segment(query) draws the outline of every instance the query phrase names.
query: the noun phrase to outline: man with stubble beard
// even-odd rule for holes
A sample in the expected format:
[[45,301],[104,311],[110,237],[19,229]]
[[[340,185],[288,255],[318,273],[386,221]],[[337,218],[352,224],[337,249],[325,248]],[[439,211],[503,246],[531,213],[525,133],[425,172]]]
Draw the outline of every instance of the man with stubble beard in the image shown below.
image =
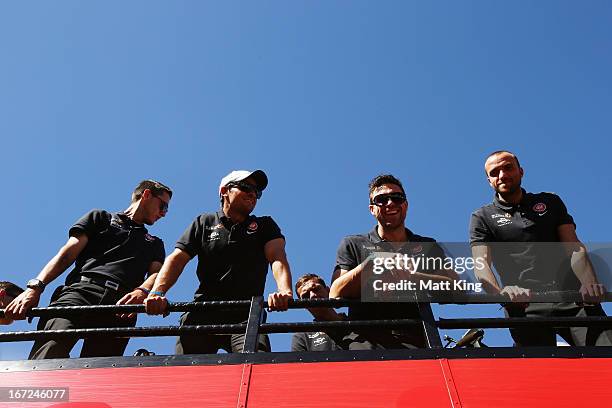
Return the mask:
[[[389,174],[376,176],[369,184],[370,211],[377,223],[373,230],[365,234],[347,236],[342,241],[338,249],[332,285],[330,291],[330,298],[361,298],[364,285],[369,285],[372,274],[372,255],[392,257],[396,254],[408,253],[413,257],[426,257],[431,259],[444,258],[444,252],[434,239],[415,234],[404,226],[408,205],[404,189],[400,180]],[[361,330],[357,333],[351,333],[346,340],[349,349],[411,348],[426,346],[422,328],[415,327],[410,329],[392,330],[385,329]],[[413,303],[397,302],[384,304],[364,303],[349,308],[349,320],[388,319],[407,319],[420,317],[417,305]],[[439,282],[446,281],[450,282],[455,276],[453,271],[437,270],[421,268],[417,270],[397,270],[393,272],[398,274],[400,278],[413,281],[430,280]]]
[[[476,275],[488,292],[507,296],[511,302],[505,304],[506,315],[512,317],[565,316],[606,316],[599,303],[605,294],[605,287],[599,282],[588,256],[586,248],[577,237],[575,222],[558,195],[550,193],[530,193],[521,188],[524,172],[516,155],[508,151],[497,151],[490,154],[485,161],[485,171],[488,182],[495,192],[493,202],[478,209],[472,214],[470,226],[470,241],[474,258],[484,259],[483,269],[475,268]],[[556,346],[556,334],[561,335],[570,345],[612,345],[612,331],[594,327],[548,328],[531,326],[527,328],[512,328],[510,332],[517,346]],[[533,292],[579,291],[584,304],[562,302],[544,303],[529,303]],[[496,278],[491,268],[493,264],[502,282]]]

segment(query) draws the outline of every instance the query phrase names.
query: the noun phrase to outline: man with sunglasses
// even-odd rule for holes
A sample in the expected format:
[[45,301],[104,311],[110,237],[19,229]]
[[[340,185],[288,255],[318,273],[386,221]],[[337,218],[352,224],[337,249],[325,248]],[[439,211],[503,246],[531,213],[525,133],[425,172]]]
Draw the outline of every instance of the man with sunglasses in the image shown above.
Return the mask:
[[[47,286],[74,262],[76,267],[67,275],[65,285],[58,287],[52,295],[50,306],[79,306],[109,304],[138,304],[144,301],[165,258],[165,252],[162,240],[149,234],[144,225],[151,225],[166,215],[173,190],[163,184],[153,180],[143,180],[133,191],[130,206],[122,212],[113,213],[102,210],[92,210],[79,219],[70,229],[68,241],[33,280],[28,281],[26,290],[14,299],[4,311],[8,319],[24,319],[28,310],[38,305],[41,294]],[[81,328],[122,327],[134,326],[136,322],[134,314],[117,316],[97,314],[88,314],[66,317],[40,318],[37,330],[60,330]],[[93,337],[84,340],[80,357],[119,356],[123,354],[129,339],[125,338]],[[29,359],[67,358],[78,339],[63,337],[51,340],[36,340],[30,353]]]
[[[296,333],[292,336],[291,351],[329,351],[342,349],[344,330],[332,329],[325,332],[304,332]],[[297,281],[295,287],[296,293],[300,299],[325,299],[329,298],[329,288],[321,277],[315,274],[306,274]],[[346,319],[346,315],[342,313],[337,313],[334,308],[328,307],[312,307],[307,309],[313,316],[315,321],[338,321]]]
[[[381,256],[393,259],[394,255],[407,252],[414,257],[422,256],[431,259],[444,258],[444,252],[434,239],[415,234],[404,226],[408,205],[404,189],[400,181],[391,174],[376,176],[369,184],[370,211],[378,223],[373,230],[365,234],[348,236],[343,239],[338,249],[332,285],[330,291],[330,297],[353,298],[361,298],[363,289],[372,282],[373,256]],[[349,349],[402,348],[425,347],[425,337],[421,327],[407,330],[375,330],[352,333],[344,340],[349,342]],[[418,306],[413,303],[365,303],[349,308],[349,319],[354,320],[419,318]],[[407,280],[429,280],[437,282],[451,282],[455,275],[450,271],[420,268],[412,271],[402,270],[389,271]]]
[[[286,310],[292,295],[290,270],[285,251],[285,240],[276,222],[269,216],[255,216],[251,214],[268,183],[268,178],[262,170],[251,171],[239,170],[230,173],[222,179],[218,190],[222,208],[215,213],[205,213],[198,216],[177,241],[174,252],[167,258],[155,283],[153,290],[144,303],[148,314],[164,314],[168,305],[165,294],[175,283],[188,262],[194,257],[198,256],[197,274],[200,284],[194,295],[194,301],[237,300],[247,300],[263,294],[268,270],[270,265],[278,287],[278,291],[268,296],[269,310]],[[220,348],[230,352],[239,352],[243,350],[244,334],[236,335],[184,335],[179,337],[176,348],[177,354],[216,353]],[[217,312],[187,312],[181,316],[181,325],[240,323],[248,319],[248,310]],[[266,335],[259,337],[259,350],[270,351],[270,345]]]

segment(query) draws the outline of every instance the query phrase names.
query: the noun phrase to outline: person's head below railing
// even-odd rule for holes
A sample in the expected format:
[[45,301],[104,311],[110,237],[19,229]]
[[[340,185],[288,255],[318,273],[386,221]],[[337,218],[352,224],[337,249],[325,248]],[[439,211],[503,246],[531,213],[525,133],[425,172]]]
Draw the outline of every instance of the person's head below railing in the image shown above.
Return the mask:
[[[344,349],[344,337],[349,333],[345,330],[339,329],[327,329],[329,330],[314,332],[299,332],[293,334],[291,342],[291,351],[328,351]],[[326,284],[323,278],[315,274],[305,274],[295,283],[295,292],[298,298],[303,300],[320,299],[329,299],[329,288]],[[308,307],[307,309],[313,316],[315,321],[340,321],[346,319],[346,315],[342,313],[338,313],[333,307]]]
[[[5,281],[0,281],[0,309],[3,309],[7,306],[18,296],[25,290],[11,282]],[[13,319],[5,317],[0,317],[0,325],[7,325],[12,323]]]

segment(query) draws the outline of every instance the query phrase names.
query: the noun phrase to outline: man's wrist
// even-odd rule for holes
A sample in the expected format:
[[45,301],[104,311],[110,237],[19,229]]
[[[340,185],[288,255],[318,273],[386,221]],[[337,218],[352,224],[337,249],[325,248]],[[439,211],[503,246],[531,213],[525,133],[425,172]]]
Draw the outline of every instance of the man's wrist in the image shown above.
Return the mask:
[[27,288],[32,290],[38,293],[42,293],[47,285],[41,280],[36,278],[29,280],[26,285]]
[[133,290],[137,291],[136,290],[142,291],[145,295],[149,295],[151,291],[148,289],[144,287],[140,286],[141,287],[138,287]]
[[153,295],[163,297],[165,297],[166,292],[158,290],[154,290],[156,291],[150,291],[148,295],[150,296]]

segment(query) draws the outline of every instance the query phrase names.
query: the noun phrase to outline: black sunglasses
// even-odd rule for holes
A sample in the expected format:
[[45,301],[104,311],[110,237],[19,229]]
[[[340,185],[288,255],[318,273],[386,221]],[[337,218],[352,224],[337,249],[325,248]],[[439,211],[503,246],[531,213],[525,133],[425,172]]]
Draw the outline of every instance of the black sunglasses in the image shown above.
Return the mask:
[[227,185],[228,188],[236,187],[237,188],[244,192],[249,193],[255,193],[257,199],[260,199],[262,195],[262,191],[260,190],[255,186],[246,182],[242,181],[238,181],[236,182],[232,182]]
[[406,197],[403,193],[397,192],[395,193],[381,194],[376,196],[371,200],[371,204],[379,206],[383,206],[388,204],[389,200],[393,203],[397,205],[404,203],[406,201]]
[[158,196],[153,194],[153,197],[157,198],[160,202],[160,211],[165,212],[167,212],[169,208],[169,204],[163,200],[163,199]]

